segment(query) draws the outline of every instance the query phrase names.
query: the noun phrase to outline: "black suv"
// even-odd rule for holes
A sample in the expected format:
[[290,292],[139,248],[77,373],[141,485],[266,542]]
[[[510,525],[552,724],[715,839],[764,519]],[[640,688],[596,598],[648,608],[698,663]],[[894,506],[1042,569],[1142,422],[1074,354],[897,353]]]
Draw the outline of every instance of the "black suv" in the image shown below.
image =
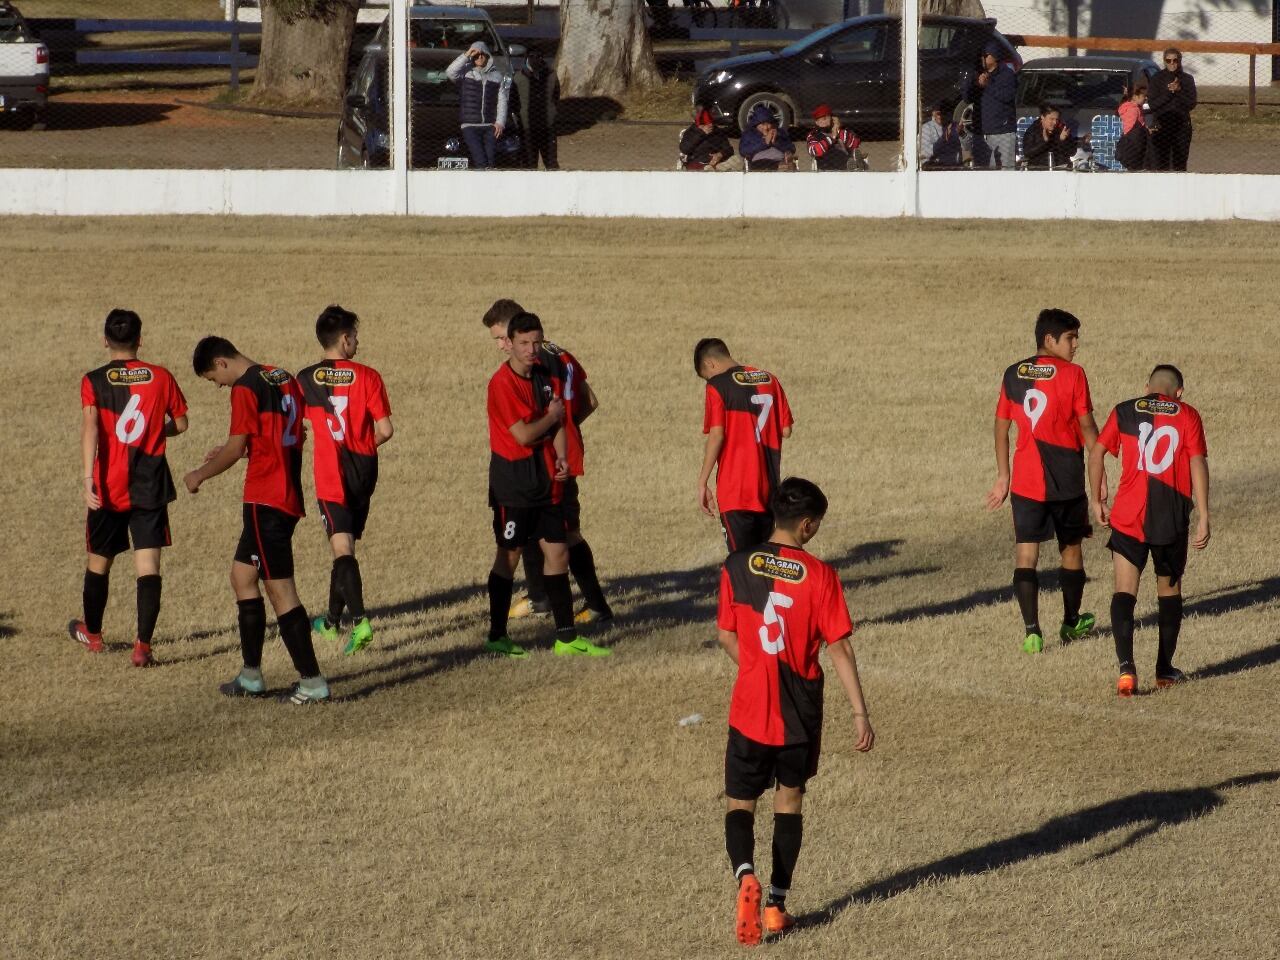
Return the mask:
[[[899,16],[878,15],[854,18],[822,29],[781,50],[742,56],[716,62],[696,81],[693,96],[694,106],[707,106],[721,124],[739,131],[745,127],[749,113],[762,103],[788,128],[823,103],[861,132],[869,127],[898,128],[901,122],[901,37]],[[986,44],[994,40],[1005,50],[1004,58],[1020,68],[1022,60],[1008,40],[995,30],[995,19],[926,16],[920,28],[920,82],[925,105],[943,100],[951,105],[961,101]]]

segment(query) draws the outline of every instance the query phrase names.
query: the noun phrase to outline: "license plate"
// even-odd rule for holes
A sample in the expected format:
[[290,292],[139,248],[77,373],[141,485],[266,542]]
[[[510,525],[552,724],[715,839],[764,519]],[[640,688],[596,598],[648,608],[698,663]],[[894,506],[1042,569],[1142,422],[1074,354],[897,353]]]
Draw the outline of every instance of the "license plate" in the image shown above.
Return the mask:
[[439,157],[437,161],[437,168],[441,169],[464,170],[469,168],[469,159],[464,157]]

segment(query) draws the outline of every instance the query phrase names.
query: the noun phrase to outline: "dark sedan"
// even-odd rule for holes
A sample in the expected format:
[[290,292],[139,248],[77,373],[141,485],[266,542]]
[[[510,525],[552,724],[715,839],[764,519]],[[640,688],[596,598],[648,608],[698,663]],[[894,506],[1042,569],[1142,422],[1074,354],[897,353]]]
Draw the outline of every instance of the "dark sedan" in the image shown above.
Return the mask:
[[[702,73],[694,88],[693,103],[710,109],[718,122],[737,131],[743,129],[752,110],[764,103],[785,127],[793,126],[819,104],[826,103],[843,120],[862,131],[870,127],[899,128],[901,121],[901,46],[900,17],[879,15],[851,19],[822,29],[777,52],[758,53],[719,61]],[[976,69],[984,46],[994,40],[1005,50],[1004,58],[1019,68],[1022,60],[1008,40],[996,31],[994,19],[929,16],[922,19],[919,44],[921,88],[925,102],[959,103]]]

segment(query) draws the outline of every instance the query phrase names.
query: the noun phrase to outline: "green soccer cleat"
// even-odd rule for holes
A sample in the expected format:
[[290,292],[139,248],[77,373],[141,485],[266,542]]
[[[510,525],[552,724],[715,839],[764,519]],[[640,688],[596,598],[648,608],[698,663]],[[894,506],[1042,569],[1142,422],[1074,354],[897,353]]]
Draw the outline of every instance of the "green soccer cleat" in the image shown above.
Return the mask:
[[610,649],[592,644],[583,637],[579,636],[572,641],[568,642],[557,639],[554,646],[554,654],[558,656],[579,656],[602,657],[609,656],[613,653]]
[[1023,643],[1022,648],[1025,653],[1032,654],[1037,654],[1042,652],[1044,642],[1042,636],[1037,633],[1031,633],[1026,636]]
[[1074,626],[1062,625],[1059,632],[1061,643],[1066,644],[1082,639],[1090,634],[1096,625],[1096,616],[1091,613],[1080,613]]
[[343,651],[346,656],[354,655],[368,645],[373,640],[373,632],[369,621],[366,616],[355,623]]
[[324,617],[317,617],[312,620],[311,625],[312,631],[323,639],[330,642],[336,642],[338,638],[337,626],[333,625]]
[[528,652],[506,636],[496,639],[490,639],[485,642],[484,649],[488,652],[516,659],[528,657]]

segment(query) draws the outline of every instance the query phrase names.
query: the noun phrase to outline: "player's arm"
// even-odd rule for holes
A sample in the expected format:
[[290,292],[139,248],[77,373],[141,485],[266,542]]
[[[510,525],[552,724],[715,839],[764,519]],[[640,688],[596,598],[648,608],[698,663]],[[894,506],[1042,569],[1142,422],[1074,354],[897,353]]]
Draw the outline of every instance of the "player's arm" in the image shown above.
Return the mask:
[[83,406],[81,432],[82,472],[82,494],[87,507],[91,510],[101,509],[101,499],[94,487],[94,477],[97,453],[98,431],[98,411],[96,405]]
[[201,467],[195,469],[185,475],[184,482],[190,493],[196,494],[203,482],[227,471],[248,452],[248,436],[243,434],[233,434],[228,437],[227,441],[210,456]]
[[549,402],[545,413],[537,419],[532,421],[518,420],[509,426],[509,430],[517,442],[523,446],[534,446],[550,430],[563,419],[564,401],[557,397]]
[[789,425],[782,428],[781,435],[783,439],[789,439],[792,435],[792,426]]
[[555,480],[566,480],[569,476],[568,453],[568,432],[561,420],[552,439],[552,443],[555,456]]
[[872,749],[874,742],[874,732],[869,721],[869,715],[861,687],[855,656],[849,635],[827,647],[835,670],[851,706],[858,736],[854,748],[861,752],[866,752]]
[[[1097,424],[1092,412],[1088,412],[1078,417],[1078,425],[1085,444],[1085,448],[1090,457],[1096,447],[1099,435]],[[1106,475],[1103,471],[1101,488],[1094,488],[1094,497],[1097,502],[1104,504],[1108,501],[1109,495]]]
[[184,432],[188,429],[188,418],[185,414],[180,416],[167,419],[165,425],[165,437],[174,437]]
[[1197,527],[1190,544],[1196,549],[1203,549],[1208,545],[1210,537],[1209,502],[1209,474],[1206,457],[1202,454],[1190,458],[1192,482],[1192,497],[1197,516]]
[[989,510],[997,510],[1008,496],[1010,487],[1010,429],[1013,421],[996,415],[994,423],[994,441],[997,472],[997,479],[987,496],[986,502]]
[[738,645],[738,639],[735,632],[722,628],[718,628],[718,640],[719,644],[724,651],[735,664],[739,664]]
[[708,429],[705,442],[704,459],[698,482],[699,505],[702,511],[709,516],[715,516],[715,497],[709,488],[710,477],[723,449],[725,441],[724,426],[713,426]]
[[390,416],[374,421],[375,446],[379,447],[389,441],[394,435],[394,430]]
[[1104,458],[1110,451],[1102,444],[1095,443],[1088,452],[1088,477],[1091,505],[1095,521],[1104,526],[1109,525],[1109,511],[1106,501],[1106,489],[1107,483]]
[[580,385],[584,393],[580,395],[584,401],[579,405],[575,405],[574,419],[576,424],[580,425],[598,409],[598,400],[589,384],[584,383]]

